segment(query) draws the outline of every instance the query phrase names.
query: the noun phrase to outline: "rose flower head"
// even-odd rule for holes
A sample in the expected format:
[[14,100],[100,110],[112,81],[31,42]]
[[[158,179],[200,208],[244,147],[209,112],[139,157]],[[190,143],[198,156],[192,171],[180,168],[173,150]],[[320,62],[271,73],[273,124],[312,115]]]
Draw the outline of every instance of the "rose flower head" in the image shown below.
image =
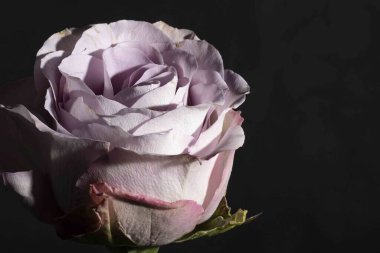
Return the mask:
[[244,209],[232,215],[224,198],[232,168],[235,150],[243,145],[244,133],[241,126],[243,119],[237,109],[244,101],[250,87],[243,78],[231,70],[224,69],[221,55],[211,44],[198,38],[191,30],[173,28],[163,22],[151,23],[137,21],[122,20],[109,24],[98,24],[82,29],[67,29],[51,36],[38,52],[34,72],[34,78],[25,78],[2,88],[0,95],[0,141],[0,170],[5,185],[19,194],[38,218],[55,226],[58,234],[63,238],[106,245],[112,249],[120,247],[157,249],[158,246],[224,232],[247,221]]

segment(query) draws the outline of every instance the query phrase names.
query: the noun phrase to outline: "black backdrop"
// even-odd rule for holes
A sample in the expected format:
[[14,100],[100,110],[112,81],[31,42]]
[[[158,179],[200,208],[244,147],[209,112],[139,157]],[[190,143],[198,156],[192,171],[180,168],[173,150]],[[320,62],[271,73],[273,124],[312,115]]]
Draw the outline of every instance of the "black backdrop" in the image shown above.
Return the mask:
[[[247,137],[244,147],[238,150],[228,193],[230,206],[249,209],[254,214],[263,211],[263,215],[255,222],[220,236],[162,248],[162,252],[272,252],[276,253],[295,252],[380,252],[380,171],[378,138],[380,101],[379,97],[380,1],[275,0],[239,1],[235,0],[173,1],[78,1],[71,3],[65,1],[33,2],[25,6],[23,2],[11,1],[0,7],[0,84],[32,74],[34,55],[45,39],[53,33],[69,26],[80,27],[88,24],[128,19],[152,21],[163,20],[174,26],[192,29],[219,49],[227,67],[241,74],[250,84],[253,91],[241,109],[245,118],[244,128]],[[106,252],[103,248],[78,244],[59,240],[51,227],[38,222],[23,207],[13,194],[0,187],[0,253],[44,252],[65,253],[69,252],[96,253]]]

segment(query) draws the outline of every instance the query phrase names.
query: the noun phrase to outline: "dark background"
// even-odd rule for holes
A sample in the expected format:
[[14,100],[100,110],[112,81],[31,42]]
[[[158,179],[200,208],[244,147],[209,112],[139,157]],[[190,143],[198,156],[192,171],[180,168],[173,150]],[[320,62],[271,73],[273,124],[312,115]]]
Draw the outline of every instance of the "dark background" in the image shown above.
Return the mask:
[[[265,212],[257,221],[216,237],[164,247],[161,252],[255,252],[259,253],[312,252],[380,252],[380,185],[379,138],[380,75],[380,1],[273,0],[243,1],[232,0],[176,1],[120,1],[84,2],[52,1],[25,6],[23,2],[11,1],[0,8],[0,84],[32,74],[35,53],[48,36],[67,27],[80,27],[88,24],[128,19],[152,21],[163,20],[174,26],[191,29],[217,47],[224,58],[225,66],[238,72],[249,82],[253,91],[241,109],[246,120],[244,126],[247,138],[244,147],[238,150],[228,194],[231,207],[249,209],[251,214]],[[60,240],[50,226],[42,224],[33,218],[12,193],[0,188],[0,253],[44,252],[65,253],[97,253],[106,252],[103,248],[78,244]]]

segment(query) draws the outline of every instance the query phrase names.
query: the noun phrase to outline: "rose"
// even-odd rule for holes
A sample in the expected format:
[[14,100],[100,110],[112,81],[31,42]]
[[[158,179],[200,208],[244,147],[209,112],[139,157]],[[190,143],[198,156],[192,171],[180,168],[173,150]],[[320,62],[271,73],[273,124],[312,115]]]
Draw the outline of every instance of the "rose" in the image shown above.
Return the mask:
[[162,22],[152,23],[122,20],[111,24],[98,24],[86,29],[67,29],[50,37],[38,52],[35,67],[34,79],[24,79],[6,87],[2,93],[0,113],[1,120],[0,133],[1,142],[0,163],[4,183],[18,193],[41,219],[54,224],[62,237],[89,240],[94,237],[99,242],[115,246],[133,245],[147,246],[168,244],[193,231],[197,224],[205,222],[213,215],[225,193],[232,167],[235,150],[244,143],[244,134],[241,126],[243,119],[235,110],[244,100],[250,88],[242,77],[230,70],[224,70],[221,56],[213,46],[201,40],[190,30],[176,29]]

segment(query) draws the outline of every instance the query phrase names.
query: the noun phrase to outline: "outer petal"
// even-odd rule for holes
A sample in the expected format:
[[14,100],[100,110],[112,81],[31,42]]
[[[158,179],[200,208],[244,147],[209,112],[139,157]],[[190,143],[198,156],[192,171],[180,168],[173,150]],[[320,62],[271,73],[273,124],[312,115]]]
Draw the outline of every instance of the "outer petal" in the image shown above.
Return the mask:
[[139,155],[133,152],[127,151],[120,149],[114,149],[108,154],[97,160],[81,178],[76,185],[84,190],[93,182],[106,182],[115,187],[137,195],[147,195],[165,201],[172,202],[185,199],[192,200],[200,204],[204,203],[209,183],[210,175],[214,169],[215,162],[218,158],[216,156],[206,161],[200,161],[193,157],[187,155],[171,156],[145,155]]
[[246,81],[239,75],[231,70],[225,70],[224,75],[224,79],[228,86],[229,90],[228,91],[227,90],[225,107],[231,107],[235,109],[236,108],[240,106],[245,100],[246,94],[248,94],[250,90],[250,88]]
[[61,62],[68,54],[64,51],[55,51],[48,54],[36,60],[35,65],[34,72],[34,76],[36,88],[40,96],[45,96],[47,88],[51,87],[55,100],[57,100],[58,96],[58,87],[60,82],[61,74],[58,69],[58,67]]
[[139,21],[122,20],[108,24],[98,24],[85,31],[82,36],[78,41],[75,46],[73,53],[81,53],[86,52],[87,54],[102,49],[106,49],[112,45],[130,41],[138,41],[154,43],[171,43],[170,39],[161,31],[150,23]]
[[70,53],[73,49],[76,43],[81,36],[83,31],[86,29],[84,28],[67,28],[55,34],[54,34],[46,40],[41,48],[37,53],[37,57],[40,57],[49,53],[56,51],[65,51]]
[[175,43],[182,41],[186,39],[195,40],[199,40],[199,39],[193,31],[185,29],[179,29],[172,27],[164,22],[163,21],[159,21],[153,24],[155,26],[168,36],[171,40]]
[[[173,202],[168,202],[153,198],[147,195],[138,195],[116,188],[112,187],[107,184],[97,183],[90,186],[90,196],[95,206],[88,211],[88,215],[82,216],[81,211],[77,217],[75,212],[59,219],[58,233],[65,237],[72,237],[86,241],[90,237],[98,243],[107,244],[111,246],[125,246],[129,244],[143,246],[164,245],[172,242],[184,235],[192,231],[197,223],[203,211],[202,207],[193,201],[184,200]],[[77,229],[82,226],[82,230]]]
[[207,194],[204,201],[202,206],[205,210],[199,223],[201,223],[209,219],[214,213],[223,197],[225,196],[229,179],[231,174],[233,164],[233,160],[235,152],[234,150],[230,151],[226,151],[219,154],[216,160],[215,165],[209,180]]
[[0,149],[0,171],[19,171],[28,170],[39,162],[32,156],[32,149],[27,142],[23,140],[23,136],[15,131],[13,132],[18,127],[16,122],[8,115],[3,111],[5,110],[3,105],[8,106],[14,106],[18,104],[23,104],[31,108],[35,108],[34,103],[36,92],[34,87],[32,78],[26,78],[4,85],[0,87],[0,138],[1,142]]
[[44,221],[51,223],[54,219],[62,215],[62,212],[58,206],[55,200],[50,182],[49,177],[37,170],[28,170],[30,171],[11,172],[7,172],[3,173],[3,180],[5,185],[14,191],[22,197],[27,205],[30,207],[37,217]]
[[[56,132],[49,128],[23,106],[19,106],[11,109],[0,106],[0,119],[13,124],[4,128],[4,131],[0,131],[0,138],[5,145],[12,147],[19,148],[19,151],[13,154],[9,153],[14,149],[5,149],[7,159],[5,164],[0,160],[0,165],[8,170],[19,171],[20,168],[11,166],[20,163],[18,158],[21,158],[25,163],[21,170],[29,170],[33,168],[49,175],[56,199],[63,210],[67,210],[71,196],[67,193],[70,193],[75,184],[76,178],[86,170],[89,164],[103,154],[108,152],[109,144],[90,140],[79,139]],[[13,155],[15,160],[11,159]]]
[[196,58],[191,54],[190,53],[180,49],[174,48],[173,48],[162,53],[164,60],[165,64],[175,67],[179,76],[182,81],[181,84],[183,84],[190,81],[195,71],[197,70],[198,66]]
[[179,48],[195,56],[198,64],[198,69],[207,70],[213,70],[219,72],[221,76],[223,76],[224,70],[222,57],[221,56],[217,49],[207,42],[205,41],[185,40],[177,44]]
[[192,83],[190,87],[190,100],[192,105],[212,103],[216,104],[223,105],[225,101],[225,94],[228,90],[228,86],[218,72],[214,71],[204,70],[198,70],[195,74],[192,79]]

